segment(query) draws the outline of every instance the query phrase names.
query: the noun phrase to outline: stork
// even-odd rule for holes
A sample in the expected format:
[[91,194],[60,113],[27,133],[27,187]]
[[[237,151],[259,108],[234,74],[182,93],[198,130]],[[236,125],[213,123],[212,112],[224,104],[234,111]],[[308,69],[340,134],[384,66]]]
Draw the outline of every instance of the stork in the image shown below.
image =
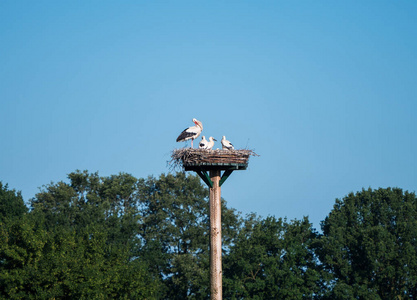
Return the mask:
[[193,120],[192,120],[195,125],[187,128],[183,130],[176,140],[178,142],[186,141],[190,139],[191,139],[191,148],[193,148],[193,140],[197,138],[201,133],[203,129],[203,127],[202,122],[201,122],[194,118]]
[[202,139],[199,144],[199,148],[202,149],[206,149],[208,144],[208,142],[205,137],[206,136],[202,136]]
[[209,142],[207,144],[206,149],[210,150],[212,149],[214,145],[214,141],[218,141],[217,140],[210,136],[209,138]]
[[221,142],[222,146],[222,150],[223,149],[231,150],[234,149],[234,148],[230,141],[226,140],[226,138],[227,137],[223,136]]

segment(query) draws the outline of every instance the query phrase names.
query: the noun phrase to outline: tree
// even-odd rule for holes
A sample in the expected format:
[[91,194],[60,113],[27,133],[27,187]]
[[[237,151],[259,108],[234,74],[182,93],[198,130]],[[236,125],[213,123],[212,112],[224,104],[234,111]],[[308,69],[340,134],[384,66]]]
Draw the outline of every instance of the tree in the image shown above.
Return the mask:
[[20,217],[27,212],[27,208],[24,203],[21,193],[14,190],[9,190],[7,183],[5,186],[0,180],[0,222],[6,221],[5,219]]
[[120,243],[125,246],[129,241],[140,242],[137,238],[138,231],[137,227],[139,215],[138,210],[137,185],[137,179],[131,175],[123,173],[106,177],[99,177],[98,173],[93,173],[89,174],[86,170],[82,172],[78,171],[69,174],[70,183],[61,182],[44,186],[44,188],[31,202],[31,206],[34,213],[40,213],[44,215],[47,228],[51,230],[60,226],[71,228],[75,230],[80,230],[88,226],[99,224],[105,227],[110,236],[115,242]]
[[[110,259],[115,257],[129,266],[137,265],[147,270],[156,283],[163,282],[164,289],[158,283],[155,292],[159,298],[172,299],[204,299],[209,297],[209,226],[208,191],[197,176],[188,176],[183,173],[162,175],[158,178],[137,179],[130,175],[122,173],[106,177],[99,177],[97,173],[92,173],[76,171],[68,175],[69,183],[61,182],[48,184],[31,202],[31,216],[42,221],[42,226],[51,240],[43,247],[42,258],[49,257],[45,264],[50,273],[54,268],[50,263],[56,261],[64,266],[70,264],[55,254],[70,251],[67,247],[75,247],[71,252],[79,254],[93,252],[95,259],[79,260],[79,265],[72,264],[65,276],[76,276],[72,281],[82,283],[77,274],[84,274],[87,269],[104,274],[102,280],[93,281],[98,285],[82,282],[84,286],[105,292],[109,290],[104,283],[108,275],[101,266],[113,266],[112,270],[117,269],[117,264]],[[240,221],[235,211],[227,208],[224,199],[222,203],[224,249],[226,254],[234,238]],[[66,295],[75,290],[75,283],[70,288],[66,287]],[[55,275],[50,283],[39,283],[40,286],[57,285],[53,282]],[[99,248],[91,246],[91,242],[101,245]],[[71,262],[71,254],[65,257]]]
[[137,211],[136,185],[137,179],[127,174],[122,174],[101,178],[96,174],[77,171],[68,175],[70,183],[60,182],[48,185],[31,201],[32,212],[5,224],[1,224],[0,231],[0,296],[13,299],[50,299],[54,298],[67,299],[109,299],[113,298],[128,299],[158,298],[161,291],[161,285],[158,277],[148,272],[148,264],[138,255],[141,244],[138,235],[139,215]]
[[333,209],[322,223],[323,234],[319,243],[319,253],[322,263],[332,276],[328,283],[330,290],[328,299],[407,299],[417,298],[417,201],[414,193],[404,192],[398,188],[381,189],[375,190],[363,190],[355,194],[351,193],[341,200],[337,199]]
[[230,299],[310,299],[319,294],[322,288],[321,275],[314,252],[313,244],[317,235],[306,217],[300,221],[296,220],[288,223],[280,218],[270,217],[262,220],[254,215],[249,215],[234,244],[231,248],[230,254],[225,259],[224,278],[224,295]]
[[10,299],[133,299],[156,298],[159,292],[159,282],[156,278],[148,274],[146,264],[137,259],[131,259],[130,249],[120,247],[114,248],[109,242],[109,236],[101,225],[93,225],[77,231],[71,228],[61,226],[53,232],[47,231],[43,226],[44,220],[38,215],[26,215],[22,219],[16,220],[7,227],[2,227],[0,233],[1,242],[0,251],[1,270],[0,275],[0,297]]

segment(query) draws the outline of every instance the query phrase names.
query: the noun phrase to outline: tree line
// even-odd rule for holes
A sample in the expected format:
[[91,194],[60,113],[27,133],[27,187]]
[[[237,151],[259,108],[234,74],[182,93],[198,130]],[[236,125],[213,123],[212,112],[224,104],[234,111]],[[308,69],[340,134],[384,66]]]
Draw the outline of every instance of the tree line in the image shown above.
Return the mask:
[[[197,176],[176,173],[138,179],[126,173],[104,177],[85,171],[76,171],[68,175],[68,180],[47,185],[26,205],[20,193],[0,182],[0,297],[4,299],[209,299],[209,216],[208,191]],[[415,194],[397,188],[375,189],[365,189],[336,200],[333,208],[321,224],[321,233],[314,229],[306,216],[301,220],[290,220],[269,216],[264,218],[253,214],[243,216],[222,199],[223,277],[223,297],[227,299],[417,299],[417,199]]]

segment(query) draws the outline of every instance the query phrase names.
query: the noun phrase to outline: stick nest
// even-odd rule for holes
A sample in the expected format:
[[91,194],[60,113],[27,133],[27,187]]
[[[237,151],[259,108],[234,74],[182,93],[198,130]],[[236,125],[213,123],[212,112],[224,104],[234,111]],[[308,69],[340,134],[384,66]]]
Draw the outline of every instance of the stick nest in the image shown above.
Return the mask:
[[183,167],[186,165],[207,164],[247,164],[250,156],[259,156],[254,151],[250,150],[219,150],[221,149],[214,150],[198,149],[188,148],[174,149],[171,156],[171,161],[167,163],[174,169]]

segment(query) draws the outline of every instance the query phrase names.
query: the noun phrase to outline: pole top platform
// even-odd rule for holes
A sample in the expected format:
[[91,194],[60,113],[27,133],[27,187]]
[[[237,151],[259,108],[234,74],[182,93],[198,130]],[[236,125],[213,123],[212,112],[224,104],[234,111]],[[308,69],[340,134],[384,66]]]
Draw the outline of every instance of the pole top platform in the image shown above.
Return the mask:
[[246,170],[248,166],[248,163],[211,163],[203,162],[201,163],[191,163],[183,164],[183,167],[185,171],[201,171],[220,170]]

